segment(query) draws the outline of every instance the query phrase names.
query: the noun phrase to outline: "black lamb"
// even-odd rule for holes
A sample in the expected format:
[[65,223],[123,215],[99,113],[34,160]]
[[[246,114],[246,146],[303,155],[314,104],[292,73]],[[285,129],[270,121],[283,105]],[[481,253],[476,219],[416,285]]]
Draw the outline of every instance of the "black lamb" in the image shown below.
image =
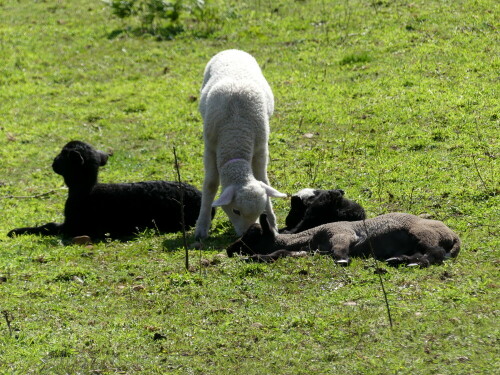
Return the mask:
[[52,166],[54,172],[61,175],[69,189],[64,211],[65,219],[63,223],[49,223],[36,227],[17,228],[10,231],[7,236],[24,234],[57,235],[72,237],[84,235],[94,238],[109,236],[113,238],[122,238],[132,236],[147,228],[151,228],[163,233],[176,232],[182,230],[181,215],[181,193],[183,194],[184,212],[184,220],[186,229],[195,225],[199,212],[201,201],[201,192],[189,184],[163,181],[153,181],[130,183],[104,184],[98,183],[98,169],[107,163],[108,155],[81,141],[72,141],[65,145],[61,152],[54,160]]
[[354,221],[366,219],[365,210],[357,203],[344,197],[344,191],[339,189],[328,190],[310,189],[302,189],[291,197],[291,208],[286,219],[286,227],[279,232],[292,234],[301,232],[323,224],[341,221]]

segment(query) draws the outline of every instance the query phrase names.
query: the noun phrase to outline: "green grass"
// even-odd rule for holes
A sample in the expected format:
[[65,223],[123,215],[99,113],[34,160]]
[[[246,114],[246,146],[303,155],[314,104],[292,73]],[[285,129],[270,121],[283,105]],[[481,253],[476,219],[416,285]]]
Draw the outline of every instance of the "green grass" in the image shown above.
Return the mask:
[[[500,371],[498,360],[499,262],[499,59],[498,2],[491,0],[465,1],[218,1],[215,13],[207,13],[201,21],[185,20],[185,31],[168,42],[147,34],[128,33],[123,20],[115,19],[103,2],[86,0],[77,2],[0,0],[0,374],[238,374],[492,374]],[[277,98],[271,126],[269,174],[273,187],[290,194],[304,187],[340,188],[365,207],[369,216],[392,211],[428,214],[445,222],[462,237],[463,248],[458,258],[428,269],[388,268],[383,277],[395,327],[391,329],[374,261],[355,259],[349,268],[338,268],[326,257],[284,259],[269,265],[251,264],[218,256],[235,236],[222,211],[218,213],[204,252],[190,251],[192,271],[185,272],[181,235],[156,236],[147,232],[130,242],[107,241],[87,247],[68,245],[55,237],[5,237],[11,228],[61,220],[66,191],[61,178],[50,169],[52,159],[70,139],[83,140],[114,154],[100,175],[103,182],[176,179],[172,149],[176,146],[183,180],[202,186],[202,123],[197,107],[204,66],[216,52],[237,47],[255,55]],[[289,200],[273,200],[279,221],[283,225]]]

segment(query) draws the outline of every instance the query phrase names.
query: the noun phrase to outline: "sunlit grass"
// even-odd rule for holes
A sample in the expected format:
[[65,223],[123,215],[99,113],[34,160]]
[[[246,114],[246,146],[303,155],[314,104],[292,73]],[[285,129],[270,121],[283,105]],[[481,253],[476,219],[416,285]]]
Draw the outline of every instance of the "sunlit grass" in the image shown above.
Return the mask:
[[[124,32],[109,36],[125,27],[101,2],[17,1],[3,0],[0,5],[0,374],[88,373],[259,374],[347,373],[352,374],[491,374],[499,371],[497,357],[499,171],[498,162],[498,38],[496,22],[499,6],[495,1],[353,1],[226,2],[220,7],[218,28],[202,36],[193,26],[170,41]],[[190,251],[192,271],[185,273],[181,234],[156,236],[148,231],[130,242],[106,241],[86,247],[65,244],[61,239],[27,236],[10,239],[5,234],[12,228],[61,220],[66,193],[62,180],[50,167],[53,158],[68,140],[81,139],[113,154],[100,176],[103,183],[176,178],[172,148],[176,147],[184,180],[200,187],[203,179],[201,121],[197,108],[204,66],[212,55],[225,48],[241,48],[256,56],[276,96],[276,110],[271,122],[269,174],[273,187],[290,194],[304,187],[340,188],[365,207],[369,216],[394,211],[427,214],[444,221],[462,237],[463,249],[457,259],[429,269],[391,268],[383,276],[395,328],[390,329],[381,289],[373,260],[355,259],[349,268],[337,268],[328,257],[283,259],[271,265],[251,264],[219,256],[235,235],[221,210],[217,215],[205,251]],[[279,222],[283,224],[289,201],[273,200]]]

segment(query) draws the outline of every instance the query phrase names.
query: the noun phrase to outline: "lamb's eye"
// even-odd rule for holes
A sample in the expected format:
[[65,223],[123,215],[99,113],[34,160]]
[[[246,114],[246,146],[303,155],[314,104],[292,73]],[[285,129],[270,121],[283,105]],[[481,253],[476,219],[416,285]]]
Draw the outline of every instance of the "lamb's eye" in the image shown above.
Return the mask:
[[231,210],[234,211],[232,212],[239,216],[241,215],[240,211],[236,209]]

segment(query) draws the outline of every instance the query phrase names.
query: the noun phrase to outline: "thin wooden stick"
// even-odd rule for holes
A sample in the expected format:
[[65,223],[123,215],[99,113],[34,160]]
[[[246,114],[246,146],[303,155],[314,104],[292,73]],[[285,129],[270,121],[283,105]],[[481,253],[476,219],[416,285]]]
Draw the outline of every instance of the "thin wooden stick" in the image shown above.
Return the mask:
[[175,166],[177,174],[177,178],[180,189],[180,193],[181,193],[180,197],[181,217],[181,222],[183,237],[183,241],[185,252],[185,264],[186,270],[189,270],[189,255],[187,243],[185,224],[184,205],[184,186],[182,185],[179,165],[175,145],[173,148],[174,159],[175,161]]
[[478,166],[476,162],[475,157],[476,156],[472,155],[473,164],[474,164],[477,174],[485,189],[487,189],[487,185],[483,179],[479,170]]
[[[374,272],[378,274],[379,280],[383,294],[384,298],[390,326],[391,330],[393,327],[393,323],[390,306],[382,277],[381,272]],[[368,229],[366,225],[366,221],[364,219],[363,222],[368,240],[373,259],[374,259],[375,265],[375,271],[377,271],[378,267],[378,261],[376,257],[369,234]]]
[[2,310],[1,312],[4,317],[5,320],[9,331],[9,335],[12,336],[12,332],[13,332],[11,324],[12,320],[13,320],[12,315],[8,310]]

